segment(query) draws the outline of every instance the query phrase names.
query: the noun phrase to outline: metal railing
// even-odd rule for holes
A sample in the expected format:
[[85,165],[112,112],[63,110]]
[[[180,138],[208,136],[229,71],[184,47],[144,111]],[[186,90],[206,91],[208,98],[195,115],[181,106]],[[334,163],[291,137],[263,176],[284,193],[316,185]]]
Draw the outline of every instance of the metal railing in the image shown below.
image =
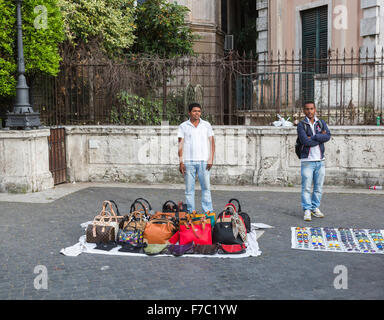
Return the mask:
[[333,125],[364,125],[376,124],[376,119],[383,116],[383,92],[384,52],[353,51],[334,51],[330,50],[324,59],[313,58],[308,52],[303,56],[301,52],[269,54],[258,60],[251,55],[232,53],[223,57],[208,55],[167,60],[139,57],[132,58],[123,64],[95,65],[63,65],[59,77],[36,76],[31,82],[31,100],[34,110],[40,111],[42,124],[50,125],[89,124],[110,124],[155,125],[165,121],[175,125],[187,119],[187,105],[195,100],[202,104],[205,118],[217,125],[267,125],[276,120],[277,114],[296,120],[303,118],[302,107],[305,100],[313,100],[316,104],[319,116]]

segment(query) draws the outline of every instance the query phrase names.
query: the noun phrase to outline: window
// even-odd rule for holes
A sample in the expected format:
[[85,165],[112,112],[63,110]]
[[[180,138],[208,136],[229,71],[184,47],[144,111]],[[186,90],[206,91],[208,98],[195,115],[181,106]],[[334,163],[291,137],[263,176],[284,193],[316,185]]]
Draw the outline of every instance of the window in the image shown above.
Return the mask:
[[302,58],[303,62],[302,69],[303,72],[302,77],[302,88],[304,96],[304,100],[312,100],[314,95],[314,80],[313,78],[315,74],[323,73],[327,73],[328,40],[328,6],[322,6],[312,9],[306,10],[301,12],[302,26]]

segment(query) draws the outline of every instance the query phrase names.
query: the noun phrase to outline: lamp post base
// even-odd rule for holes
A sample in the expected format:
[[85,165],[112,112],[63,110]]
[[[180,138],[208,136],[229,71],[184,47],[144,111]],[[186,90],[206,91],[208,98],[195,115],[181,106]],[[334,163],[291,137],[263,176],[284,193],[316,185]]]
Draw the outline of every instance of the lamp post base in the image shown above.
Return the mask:
[[41,115],[37,112],[27,113],[18,113],[8,112],[6,115],[6,121],[4,130],[5,129],[18,129],[20,128],[24,130],[30,130],[34,128],[36,129],[40,127],[41,125],[39,115]]

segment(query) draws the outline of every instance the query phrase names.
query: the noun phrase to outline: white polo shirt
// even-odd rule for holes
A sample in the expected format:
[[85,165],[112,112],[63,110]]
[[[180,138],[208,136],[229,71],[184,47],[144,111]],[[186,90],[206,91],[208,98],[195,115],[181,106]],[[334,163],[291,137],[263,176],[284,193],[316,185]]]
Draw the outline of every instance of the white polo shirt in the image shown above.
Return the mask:
[[208,138],[214,136],[211,124],[208,122],[201,119],[197,127],[192,124],[190,120],[186,121],[179,125],[178,132],[178,138],[184,138],[183,157],[184,161],[208,161],[210,154],[210,144]]

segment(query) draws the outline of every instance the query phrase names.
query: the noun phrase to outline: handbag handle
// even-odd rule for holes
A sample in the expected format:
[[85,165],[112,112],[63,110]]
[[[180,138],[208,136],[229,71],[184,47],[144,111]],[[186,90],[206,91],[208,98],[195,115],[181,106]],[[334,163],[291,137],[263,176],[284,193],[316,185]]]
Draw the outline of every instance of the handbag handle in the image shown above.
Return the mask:
[[120,216],[119,210],[117,205],[115,201],[113,200],[108,200],[110,203],[114,204],[114,205],[116,209],[117,214],[115,215]]
[[[123,216],[117,215],[116,214],[114,210],[113,211],[112,203],[114,203],[117,209],[117,206],[113,200],[106,200],[104,201],[103,202],[103,206],[102,210],[99,215],[106,216],[110,216],[111,217],[110,221],[113,217],[117,223],[117,219],[121,218],[125,218]],[[106,211],[107,204],[108,206],[109,204],[110,211]],[[108,215],[107,214],[108,212]]]
[[[152,208],[147,208],[141,201],[136,199],[132,204],[130,209],[130,213],[137,212],[143,212],[147,220],[151,219],[150,218],[150,214],[148,213],[148,209],[152,210]],[[136,206],[137,204],[141,206],[142,208],[143,209],[138,209]]]
[[144,201],[148,206],[149,211],[153,210],[152,209],[151,205],[150,205],[149,201],[143,198],[138,198],[133,202],[135,203],[137,201],[142,202],[140,201]]
[[230,203],[229,203],[225,205],[224,210],[225,211],[229,211],[229,207],[230,209],[231,210],[233,214],[237,212],[236,207],[234,204]]
[[237,212],[242,212],[240,203],[238,199],[234,198],[233,198],[229,200],[228,203],[232,203],[234,201],[237,203],[238,207]]
[[[104,213],[108,212],[110,215],[114,216],[117,216],[114,210],[113,209],[112,204],[110,200],[104,200],[103,203],[102,212],[101,210],[101,215],[107,215]],[[109,205],[110,211],[111,212],[107,211],[106,210],[107,205]]]
[[174,220],[175,218],[172,213],[162,212],[156,212],[155,214],[151,216],[151,220],[155,219],[159,219],[158,218],[163,216],[171,218],[171,220]]
[[[227,210],[224,210],[218,215],[217,220],[217,221],[223,219],[224,214],[228,212]],[[232,217],[232,214],[231,215]]]
[[175,210],[170,212],[179,212],[179,210],[178,206],[174,201],[170,200],[169,200],[167,201],[163,204],[162,211],[165,212],[166,212],[167,208],[166,210],[166,205],[169,203],[173,205],[173,209],[171,210]]

